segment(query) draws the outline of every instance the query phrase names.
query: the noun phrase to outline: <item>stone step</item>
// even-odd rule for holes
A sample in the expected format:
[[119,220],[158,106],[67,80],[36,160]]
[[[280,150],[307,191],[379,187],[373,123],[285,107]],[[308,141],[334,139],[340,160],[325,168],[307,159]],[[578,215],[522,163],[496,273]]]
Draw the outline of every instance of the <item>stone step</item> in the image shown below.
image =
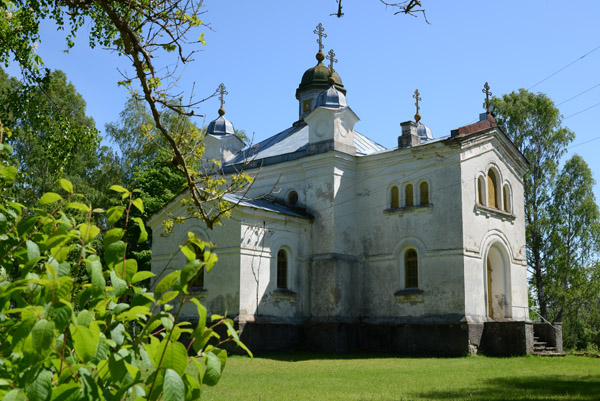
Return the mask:
[[534,346],[546,346],[547,342],[544,342],[534,341]]
[[554,352],[549,352],[545,351],[539,352],[535,351],[531,354],[547,357],[563,357],[567,354],[566,353]]

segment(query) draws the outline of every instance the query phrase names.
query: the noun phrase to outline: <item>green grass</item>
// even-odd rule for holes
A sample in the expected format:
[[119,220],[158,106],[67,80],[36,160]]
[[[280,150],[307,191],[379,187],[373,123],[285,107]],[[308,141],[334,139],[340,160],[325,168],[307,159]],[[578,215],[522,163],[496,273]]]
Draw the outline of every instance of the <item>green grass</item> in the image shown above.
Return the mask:
[[367,401],[440,400],[600,400],[600,359],[587,357],[544,358],[535,356],[508,358],[468,357],[462,358],[400,358],[372,355],[351,355],[329,356],[301,353],[287,354],[273,354],[252,359],[238,356],[230,357],[221,380],[217,386],[209,388],[203,387],[203,400],[242,400],[246,401],[297,400],[363,400]]

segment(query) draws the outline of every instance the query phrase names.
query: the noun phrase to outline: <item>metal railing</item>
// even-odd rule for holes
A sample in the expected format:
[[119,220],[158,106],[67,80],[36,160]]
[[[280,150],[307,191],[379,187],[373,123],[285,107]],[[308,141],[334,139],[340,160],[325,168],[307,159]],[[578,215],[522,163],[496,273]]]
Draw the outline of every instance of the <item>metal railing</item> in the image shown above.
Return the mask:
[[530,308],[532,307],[516,306],[512,306],[516,308],[521,308],[526,309],[530,312],[532,312],[536,314],[544,323],[546,323],[552,327],[553,329],[557,330],[559,329],[555,326],[534,309]]

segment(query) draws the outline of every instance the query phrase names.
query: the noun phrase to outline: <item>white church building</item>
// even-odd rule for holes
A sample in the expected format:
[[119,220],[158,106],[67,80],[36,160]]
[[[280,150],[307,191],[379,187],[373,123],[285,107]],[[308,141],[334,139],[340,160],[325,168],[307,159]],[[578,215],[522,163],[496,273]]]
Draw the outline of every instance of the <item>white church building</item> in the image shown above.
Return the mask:
[[[211,313],[228,314],[238,322],[243,341],[254,351],[308,347],[335,352],[354,350],[389,351],[404,354],[462,355],[481,351],[496,355],[525,354],[533,351],[533,323],[529,320],[526,263],[523,178],[528,162],[488,113],[482,114],[478,122],[452,130],[449,135],[434,136],[429,128],[421,123],[417,105],[415,120],[402,123],[397,147],[386,148],[368,138],[368,126],[363,135],[354,129],[359,118],[346,101],[346,90],[338,73],[323,64],[325,56],[319,49],[316,65],[305,72],[296,91],[299,119],[288,128],[247,149],[220,108],[219,117],[209,125],[205,140],[207,158],[220,158],[226,175],[246,164],[246,172],[256,177],[246,196],[228,194],[230,201],[240,203],[224,223],[210,231],[195,218],[175,227],[173,233],[163,238],[161,223],[168,215],[184,215],[186,207],[180,201],[188,195],[182,193],[148,222],[154,233],[152,270],[159,274],[171,260],[178,269],[185,265],[185,256],[176,253],[190,231],[216,244],[219,261],[211,272],[202,276],[192,291]],[[195,318],[195,306],[184,310],[187,319]]]

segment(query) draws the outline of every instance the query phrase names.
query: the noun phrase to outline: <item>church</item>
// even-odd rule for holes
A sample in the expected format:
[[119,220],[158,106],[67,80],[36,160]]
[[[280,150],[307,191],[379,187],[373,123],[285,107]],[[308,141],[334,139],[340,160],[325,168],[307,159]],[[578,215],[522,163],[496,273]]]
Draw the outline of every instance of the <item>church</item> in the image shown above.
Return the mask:
[[[226,199],[238,205],[223,224],[210,231],[199,220],[191,219],[176,227],[168,237],[160,236],[167,215],[185,215],[184,192],[148,221],[153,233],[152,270],[157,274],[166,268],[185,266],[185,258],[178,250],[190,231],[215,244],[219,261],[211,273],[201,275],[191,293],[212,313],[229,315],[238,323],[242,340],[255,352],[307,348],[335,353],[356,350],[409,354],[450,356],[482,352],[494,355],[521,355],[534,352],[534,324],[529,318],[526,262],[523,178],[529,163],[488,112],[480,115],[479,121],[436,137],[419,119],[419,93],[415,90],[417,113],[411,121],[402,122],[396,147],[386,148],[368,138],[368,126],[362,134],[354,129],[359,117],[346,102],[346,90],[338,73],[333,69],[334,53],[330,50],[326,67],[322,41],[322,27],[319,23],[317,64],[304,72],[295,94],[298,104],[298,120],[288,128],[246,149],[235,133],[232,123],[224,117],[222,87],[220,116],[209,124],[205,139],[205,159],[220,159],[226,176],[242,168],[256,180],[245,194],[228,194]],[[186,319],[197,319],[195,305],[183,310]]]

